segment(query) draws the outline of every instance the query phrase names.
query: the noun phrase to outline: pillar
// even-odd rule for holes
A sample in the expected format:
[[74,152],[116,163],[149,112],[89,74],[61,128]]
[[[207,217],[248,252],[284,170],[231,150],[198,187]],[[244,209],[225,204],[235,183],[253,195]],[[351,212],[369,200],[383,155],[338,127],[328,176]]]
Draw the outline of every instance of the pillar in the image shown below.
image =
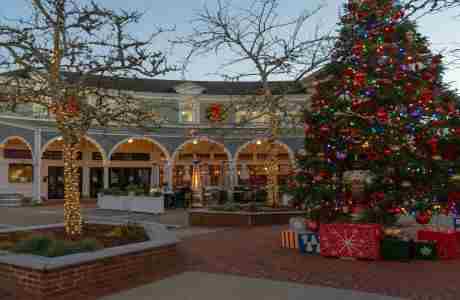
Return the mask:
[[108,189],[109,187],[109,167],[105,165],[104,166],[104,174],[103,179],[104,189]]
[[169,190],[172,190],[173,184],[173,175],[172,168],[173,164],[171,160],[169,160],[165,162],[164,170],[164,174],[167,185]]
[[159,187],[160,183],[159,180],[160,174],[159,167],[157,164],[153,164],[155,165],[152,165],[151,169],[150,184],[150,188]]
[[233,191],[236,184],[237,186],[237,174],[236,170],[237,170],[236,166],[236,162],[232,160],[231,159],[228,163],[228,171],[229,181],[230,185],[228,191],[228,199],[231,201],[233,201]]
[[41,180],[42,182],[41,173],[41,165],[42,161],[41,156],[41,129],[37,129],[34,131],[34,135],[33,168],[33,191],[32,196],[33,200],[37,201],[37,202],[41,203]]
[[90,179],[91,181],[90,174],[90,170],[88,166],[83,165],[82,168],[82,196],[85,197],[89,197],[90,195]]

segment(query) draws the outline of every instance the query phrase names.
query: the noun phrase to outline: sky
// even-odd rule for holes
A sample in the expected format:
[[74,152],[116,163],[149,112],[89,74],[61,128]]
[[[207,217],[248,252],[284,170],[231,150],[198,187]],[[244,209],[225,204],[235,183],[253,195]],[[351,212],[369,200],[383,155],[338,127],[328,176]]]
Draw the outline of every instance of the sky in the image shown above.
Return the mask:
[[[218,0],[169,0],[165,1],[145,0],[98,0],[97,2],[107,7],[139,10],[145,12],[143,22],[132,27],[132,33],[140,37],[145,36],[158,25],[168,27],[175,26],[177,34],[187,34],[191,27],[190,23],[197,11],[207,4],[212,7]],[[460,9],[439,14],[422,17],[418,22],[419,31],[430,40],[432,52],[438,52],[457,44],[460,49],[460,18],[455,19],[460,13]],[[297,16],[302,10],[315,8],[320,3],[326,5],[309,24],[313,25],[317,22],[321,23],[324,29],[335,29],[338,21],[339,11],[346,0],[280,0],[280,6],[278,12],[281,16]],[[215,74],[223,60],[229,57],[211,55],[194,59],[186,74],[186,80],[218,80],[223,79]],[[27,4],[31,0],[5,0],[0,9],[0,18],[6,17],[13,18],[26,15],[29,8]],[[180,61],[185,56],[185,50],[178,48],[172,49],[166,41],[171,38],[175,38],[173,33],[158,40],[155,47],[168,52],[170,62]],[[452,68],[446,72],[445,81],[453,83],[453,87],[460,89],[460,65],[457,69]],[[242,6],[248,5],[253,0],[232,0],[232,3]],[[181,73],[167,74],[164,78],[171,79],[182,79]],[[306,30],[314,27],[309,25]],[[241,69],[246,67],[241,65]]]

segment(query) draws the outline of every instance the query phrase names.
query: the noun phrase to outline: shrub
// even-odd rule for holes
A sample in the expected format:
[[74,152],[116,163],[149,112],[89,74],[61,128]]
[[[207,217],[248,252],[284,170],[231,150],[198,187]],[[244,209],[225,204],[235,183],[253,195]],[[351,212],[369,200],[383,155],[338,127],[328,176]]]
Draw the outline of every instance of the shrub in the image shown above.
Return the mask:
[[94,251],[102,248],[102,246],[96,239],[85,239],[77,241],[69,241],[57,239],[51,236],[41,235],[36,235],[17,243],[12,249],[13,252],[30,254],[49,257],[54,257],[67,255],[76,253]]
[[128,223],[128,224],[119,225],[107,234],[105,235],[108,237],[112,237],[124,240],[131,241],[139,241],[148,240],[148,237],[146,233],[144,228],[138,225],[132,223]]

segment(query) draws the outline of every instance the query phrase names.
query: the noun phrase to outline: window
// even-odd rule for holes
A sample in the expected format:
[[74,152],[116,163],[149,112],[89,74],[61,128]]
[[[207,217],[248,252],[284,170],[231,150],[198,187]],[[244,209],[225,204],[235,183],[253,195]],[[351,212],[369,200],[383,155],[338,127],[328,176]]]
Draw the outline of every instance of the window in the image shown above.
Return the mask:
[[112,161],[150,161],[150,154],[148,153],[125,153],[119,152],[121,153],[114,153],[111,158]]
[[32,155],[30,150],[16,149],[4,149],[4,158],[7,159],[32,159]]
[[[42,158],[45,160],[63,160],[63,152],[61,151],[52,151],[46,150],[48,151],[45,151]],[[82,160],[82,153],[80,150],[77,154],[77,160]]]
[[48,116],[48,111],[47,107],[43,106],[44,105],[37,104],[33,103],[35,104],[32,104],[32,113],[34,118],[47,118]]
[[30,164],[9,164],[8,177],[9,183],[31,183],[33,180],[33,166]]
[[179,118],[180,122],[188,123],[189,122],[194,122],[194,108],[195,104],[192,102],[188,102],[184,103],[181,103],[180,106],[180,113]]
[[92,160],[95,161],[101,161],[102,159],[102,154],[99,152],[92,152]]

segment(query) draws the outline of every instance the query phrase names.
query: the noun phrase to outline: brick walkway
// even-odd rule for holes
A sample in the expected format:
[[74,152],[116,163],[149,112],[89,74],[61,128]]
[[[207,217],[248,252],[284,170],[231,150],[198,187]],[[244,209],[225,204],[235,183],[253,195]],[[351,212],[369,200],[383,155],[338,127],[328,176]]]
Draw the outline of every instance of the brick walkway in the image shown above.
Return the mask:
[[418,261],[409,263],[391,262],[346,261],[337,259],[302,255],[294,250],[280,248],[280,232],[283,227],[260,227],[251,229],[235,229],[216,232],[185,239],[180,246],[180,251],[184,257],[189,270],[216,273],[223,273],[264,278],[282,281],[289,281],[314,285],[357,290],[412,299],[439,299],[448,300],[460,299],[460,260],[448,261]]

